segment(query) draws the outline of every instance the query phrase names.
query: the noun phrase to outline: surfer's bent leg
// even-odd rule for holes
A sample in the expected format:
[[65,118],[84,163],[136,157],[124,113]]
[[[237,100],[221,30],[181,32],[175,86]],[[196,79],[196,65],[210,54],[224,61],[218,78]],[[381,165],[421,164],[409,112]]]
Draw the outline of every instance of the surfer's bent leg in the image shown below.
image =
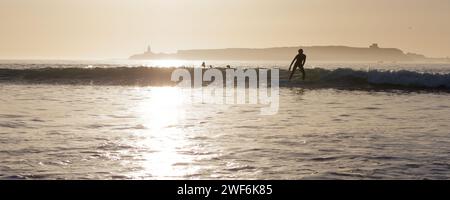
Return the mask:
[[303,65],[302,67],[301,65],[300,70],[302,73],[302,79],[305,80],[306,75]]
[[290,75],[289,80],[291,80],[297,68],[297,65],[295,65]]

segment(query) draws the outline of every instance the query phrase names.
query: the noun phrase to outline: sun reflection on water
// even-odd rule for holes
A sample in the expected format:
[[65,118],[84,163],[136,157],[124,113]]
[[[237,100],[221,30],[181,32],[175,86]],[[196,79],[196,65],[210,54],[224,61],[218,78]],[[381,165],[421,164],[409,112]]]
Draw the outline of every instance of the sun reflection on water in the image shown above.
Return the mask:
[[182,124],[185,117],[185,105],[183,93],[177,88],[163,87],[157,88],[146,89],[142,91],[147,99],[141,104],[137,106],[136,112],[138,112],[142,124],[146,129],[142,133],[145,138],[138,142],[140,147],[147,149],[140,154],[143,169],[137,176],[154,179],[165,179],[178,177],[182,177],[191,173],[196,173],[193,169],[188,166],[193,161],[191,156],[181,154],[180,151],[190,144],[186,137],[185,133],[183,129]]
[[146,98],[138,107],[138,111],[144,126],[150,129],[154,132],[159,132],[163,131],[165,127],[173,124],[177,124],[183,118],[184,114],[183,99],[183,95],[178,88],[170,87],[162,87],[160,88],[151,88],[150,90],[144,91]]

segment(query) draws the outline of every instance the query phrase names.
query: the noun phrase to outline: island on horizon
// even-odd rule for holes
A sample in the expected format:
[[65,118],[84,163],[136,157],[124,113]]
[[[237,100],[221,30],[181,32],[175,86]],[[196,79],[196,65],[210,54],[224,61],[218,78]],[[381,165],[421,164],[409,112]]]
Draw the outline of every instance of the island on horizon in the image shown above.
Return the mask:
[[310,61],[353,61],[362,62],[366,61],[371,62],[450,62],[450,58],[431,58],[424,55],[412,53],[405,53],[401,50],[397,48],[382,48],[378,46],[379,45],[375,43],[368,47],[330,46],[308,46],[286,47],[262,48],[238,48],[216,49],[204,49],[180,50],[175,53],[168,54],[166,53],[153,53],[149,45],[146,52],[139,54],[133,55],[128,59],[135,60],[152,60],[169,59],[192,60],[274,60],[291,60],[299,48],[304,49],[307,54]]

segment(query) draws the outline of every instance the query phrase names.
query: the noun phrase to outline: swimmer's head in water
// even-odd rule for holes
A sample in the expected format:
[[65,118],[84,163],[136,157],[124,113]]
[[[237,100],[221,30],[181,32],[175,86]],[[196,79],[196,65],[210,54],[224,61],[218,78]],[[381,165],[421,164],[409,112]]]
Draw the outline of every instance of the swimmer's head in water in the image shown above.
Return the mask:
[[303,54],[303,49],[299,49],[298,52],[299,54]]

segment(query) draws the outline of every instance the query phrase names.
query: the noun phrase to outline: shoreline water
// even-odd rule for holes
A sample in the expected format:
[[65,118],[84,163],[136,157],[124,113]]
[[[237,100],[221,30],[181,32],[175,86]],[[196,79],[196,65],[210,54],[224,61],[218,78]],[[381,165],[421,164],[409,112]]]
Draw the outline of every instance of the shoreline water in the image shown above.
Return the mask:
[[0,179],[249,179],[448,179],[450,137],[448,133],[450,105],[448,93],[403,93],[336,90],[332,89],[306,90],[291,88],[280,88],[280,109],[278,114],[270,116],[259,115],[262,105],[224,105],[182,102],[183,97],[173,87],[134,87],[67,85],[0,85],[0,136]]

